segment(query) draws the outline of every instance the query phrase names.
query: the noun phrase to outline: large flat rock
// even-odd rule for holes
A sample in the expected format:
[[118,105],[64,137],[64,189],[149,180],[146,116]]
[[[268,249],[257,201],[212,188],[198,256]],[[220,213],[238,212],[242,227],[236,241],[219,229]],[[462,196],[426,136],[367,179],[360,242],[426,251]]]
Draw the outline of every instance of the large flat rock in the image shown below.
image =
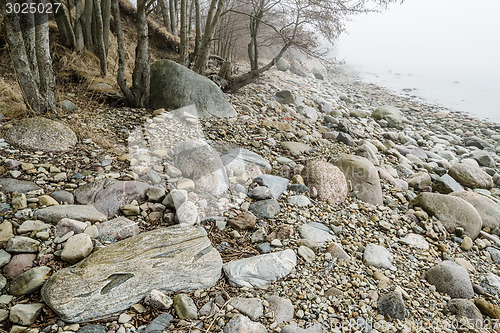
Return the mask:
[[137,303],[155,289],[165,293],[183,292],[212,287],[219,279],[222,267],[222,260],[219,254],[212,246],[208,238],[197,228],[185,225],[156,229],[121,241],[95,252],[77,264],[59,271],[48,280],[42,289],[42,297],[46,304],[66,322],[84,322],[113,315],[127,309],[133,304]]
[[63,124],[43,117],[36,117],[24,119],[18,124],[9,129],[6,133],[5,136],[6,141],[15,146],[21,148],[34,151],[40,150],[47,152],[51,152],[66,151],[72,148],[77,142],[77,138],[75,133],[70,128]]
[[37,210],[34,214],[35,218],[54,224],[57,224],[61,219],[66,218],[81,221],[99,222],[103,222],[107,220],[107,216],[100,212],[92,205],[60,205],[58,206],[52,206],[44,208]]
[[5,192],[5,193],[15,191],[19,193],[27,193],[27,192],[40,189],[40,187],[31,181],[19,180],[11,178],[0,178],[0,191]]
[[99,211],[107,216],[107,218],[111,218],[118,214],[121,206],[129,204],[134,200],[141,201],[146,199],[146,193],[149,188],[147,183],[136,181],[118,181],[111,179],[101,179],[78,188],[74,192],[76,202],[86,205],[91,204]]

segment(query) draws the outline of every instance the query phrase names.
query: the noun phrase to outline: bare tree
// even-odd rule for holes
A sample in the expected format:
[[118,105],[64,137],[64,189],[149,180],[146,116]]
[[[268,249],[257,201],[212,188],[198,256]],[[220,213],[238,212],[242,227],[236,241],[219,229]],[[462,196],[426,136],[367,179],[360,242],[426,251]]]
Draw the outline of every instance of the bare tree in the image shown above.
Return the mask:
[[206,70],[206,64],[208,59],[210,48],[215,31],[222,13],[225,2],[224,0],[211,0],[211,3],[208,12],[205,24],[204,34],[199,47],[195,56],[195,63],[193,67],[193,70],[201,74],[204,74]]
[[188,66],[189,60],[189,27],[188,10],[190,6],[189,4],[189,0],[181,0],[180,21],[181,21],[180,38],[180,47],[179,45],[180,51],[180,63],[185,66]]
[[[233,8],[229,10],[249,18],[250,42],[248,46],[248,55],[250,60],[251,68],[249,72],[237,77],[233,77],[226,89],[231,92],[235,92],[245,85],[254,81],[259,75],[268,70],[278,61],[290,47],[300,51],[309,56],[325,60],[326,50],[320,48],[320,37],[333,44],[338,35],[343,31],[345,22],[349,16],[356,14],[379,10],[385,7],[390,3],[398,0],[273,0],[249,0],[251,11],[244,11]],[[281,45],[276,54],[271,61],[260,67],[258,62],[259,58],[259,38],[262,39],[261,32],[263,25],[266,29],[265,33],[268,40],[274,40],[273,46]]]
[[150,85],[150,60],[148,34],[147,11],[147,0],[137,0],[136,20],[137,44],[135,54],[135,64],[132,76],[132,86],[130,87],[127,85],[125,77],[125,56],[123,32],[121,26],[121,20],[120,9],[118,0],[113,0],[113,14],[116,24],[116,31],[118,47],[118,57],[119,62],[117,74],[117,81],[121,90],[130,104],[136,107],[147,107],[149,103]]
[[[0,0],[1,14],[4,20],[6,36],[10,51],[11,57],[16,73],[17,78],[22,91],[25,102],[29,108],[38,114],[43,114],[50,110],[55,111],[55,78],[52,66],[52,60],[50,55],[49,40],[48,17],[47,13],[43,11],[35,13],[17,14],[15,10],[8,10],[9,7],[13,9],[13,5],[18,1],[10,0]],[[46,0],[38,0],[39,3],[46,7]],[[23,0],[24,3],[31,4],[33,0]]]

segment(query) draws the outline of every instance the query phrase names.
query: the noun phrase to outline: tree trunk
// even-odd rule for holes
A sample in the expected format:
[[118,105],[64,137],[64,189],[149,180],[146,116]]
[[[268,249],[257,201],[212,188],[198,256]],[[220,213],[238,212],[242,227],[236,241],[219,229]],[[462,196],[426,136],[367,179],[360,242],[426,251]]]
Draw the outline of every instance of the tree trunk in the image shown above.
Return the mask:
[[236,92],[244,86],[249,84],[256,80],[262,73],[270,69],[274,65],[276,64],[286,51],[289,48],[290,44],[285,44],[280,51],[278,55],[274,58],[266,65],[256,70],[252,70],[246,73],[236,77],[231,80],[225,90],[232,93]]
[[176,0],[169,0],[170,21],[171,27],[171,31],[173,35],[178,36],[177,17],[176,6],[175,4]]
[[103,29],[103,39],[104,43],[105,55],[107,56],[109,49],[109,39],[110,29],[111,7],[111,0],[101,0],[101,10]]
[[[22,35],[25,44],[22,44],[25,48],[29,66],[32,73],[35,84],[37,87],[39,84],[39,76],[37,59],[36,50],[36,37],[35,18],[33,13],[26,13],[18,16]],[[25,3],[29,5],[33,0],[25,0],[20,3]]]
[[99,0],[93,0],[94,5],[93,10],[93,23],[95,27],[95,30],[93,34],[94,40],[95,52],[98,57],[100,61],[100,68],[102,77],[107,75],[107,60],[105,48],[105,43],[103,37],[104,36],[102,15],[101,10],[101,6]]
[[125,58],[124,45],[123,32],[121,26],[121,18],[119,4],[118,0],[112,0],[113,15],[115,21],[117,42],[118,46],[118,63],[117,78],[117,82],[122,92],[125,96],[128,101],[131,102],[135,99],[131,91],[126,82],[125,75]]
[[[3,10],[0,13],[3,18],[6,38],[9,46],[11,59],[15,69],[16,77],[21,88],[24,100],[28,108],[32,110],[37,114],[43,114],[50,110],[55,110],[55,82],[49,46],[48,23],[48,18],[47,14],[37,14],[32,16],[33,28],[29,25],[21,26],[19,17],[26,14],[17,15],[13,12],[9,13],[5,12],[6,3],[15,4],[15,0],[0,0],[0,6]],[[28,56],[27,50],[34,51],[34,55]],[[25,40],[23,36],[23,31],[29,38]],[[46,0],[39,0],[44,5]],[[26,20],[25,16],[22,20]]]
[[198,52],[200,46],[202,34],[201,29],[201,16],[199,0],[194,0],[195,8],[195,46],[193,54],[194,57]]
[[[58,27],[59,33],[59,39],[62,45],[66,47],[71,49],[75,48],[76,42],[74,31],[71,22],[69,13],[69,9],[67,9],[65,5],[61,3],[61,5],[58,11],[54,11],[54,16]],[[51,0],[51,3],[54,5],[57,1]]]
[[168,0],[158,0],[160,6],[162,18],[163,18],[164,24],[168,32],[171,32],[170,18],[169,11],[166,1]]
[[94,6],[93,1],[95,0],[85,0],[85,7],[83,13],[81,17],[81,22],[83,30],[84,42],[85,47],[88,51],[92,52],[94,51],[92,37],[92,31],[93,9]]
[[84,42],[84,38],[82,24],[82,15],[83,11],[82,4],[82,0],[75,0],[75,11],[76,15],[75,18],[74,23],[75,45],[75,50],[79,51],[83,50],[85,46]]
[[203,75],[206,71],[206,63],[208,59],[209,52],[214,33],[220,17],[224,3],[224,0],[212,0],[209,10],[203,38],[196,56],[196,61],[193,70]]
[[137,39],[137,44],[135,58],[135,67],[133,73],[133,79],[132,90],[135,96],[135,106],[140,107],[145,107],[149,106],[150,80],[150,60],[148,36],[148,27],[146,11],[146,0],[137,0],[137,15],[136,19]]
[[[36,50],[40,80],[40,84],[39,89],[42,100],[45,104],[43,109],[55,111],[55,77],[52,65],[52,61],[50,53],[48,18],[48,13],[39,12],[35,14],[35,21],[36,27],[35,31],[36,39]],[[46,0],[37,0],[44,5],[46,9]]]
[[188,17],[188,11],[189,5],[188,0],[181,0],[181,7],[180,14],[181,18],[180,41],[180,63],[185,66],[188,66],[189,58],[189,40]]

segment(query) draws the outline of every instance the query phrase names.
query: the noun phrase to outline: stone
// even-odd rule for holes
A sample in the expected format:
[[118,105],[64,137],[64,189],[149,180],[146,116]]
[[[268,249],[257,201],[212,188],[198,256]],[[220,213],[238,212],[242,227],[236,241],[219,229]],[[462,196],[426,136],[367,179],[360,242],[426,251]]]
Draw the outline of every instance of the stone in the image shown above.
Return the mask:
[[190,201],[186,201],[179,206],[176,211],[176,219],[178,220],[179,224],[187,224],[192,225],[196,224],[199,220],[198,209],[194,203]]
[[7,278],[12,279],[18,276],[26,271],[31,268],[34,264],[34,260],[36,259],[36,255],[32,253],[20,253],[22,254],[17,254],[12,257],[9,262],[4,268],[4,273]]
[[246,230],[248,229],[252,229],[255,227],[256,223],[256,216],[250,212],[242,212],[242,213],[235,217],[228,220],[228,224],[232,227],[236,229]]
[[38,197],[40,207],[41,206],[52,206],[59,205],[59,203],[55,199],[50,196],[46,195],[43,195]]
[[264,219],[268,219],[275,218],[280,211],[281,207],[277,200],[273,199],[266,199],[268,200],[263,200],[251,203],[249,210],[258,218]]
[[487,247],[486,250],[490,253],[491,259],[492,259],[494,263],[500,263],[500,250],[497,249],[492,247]]
[[287,90],[280,90],[276,92],[276,99],[282,104],[295,104],[295,100],[291,91]]
[[32,191],[36,191],[40,189],[40,187],[33,182],[30,181],[20,180],[9,178],[0,178],[0,191],[6,193],[15,191],[19,193],[26,193]]
[[144,333],[155,333],[167,331],[171,321],[173,320],[173,316],[171,314],[167,313],[163,313],[159,315],[145,328]]
[[191,298],[185,294],[177,294],[173,299],[173,306],[176,312],[177,316],[181,319],[187,319],[194,320],[198,318],[198,311],[196,306]]
[[494,319],[500,319],[500,306],[487,302],[485,299],[481,298],[476,298],[474,302],[476,306],[481,312],[484,315]]
[[[85,205],[92,205],[100,212],[106,215],[107,219],[112,218],[120,212],[120,207],[131,204],[134,200],[138,202],[144,201],[146,198],[146,194],[150,186],[146,183],[138,181],[119,181],[112,179],[105,178],[93,182],[80,187],[74,191],[75,201],[80,204]],[[79,220],[86,220],[81,218],[72,218]]]
[[487,273],[481,277],[481,285],[484,289],[487,292],[495,296],[495,297],[499,297],[500,295],[500,279],[496,274],[489,272],[491,273]]
[[286,72],[290,67],[290,63],[285,59],[281,57],[275,64],[276,68],[280,71]]
[[337,142],[342,143],[343,143],[348,146],[354,147],[356,144],[356,143],[350,134],[342,132],[339,132],[336,138]]
[[43,304],[39,303],[30,303],[28,304],[17,304],[12,307],[10,311],[9,319],[12,323],[19,324],[25,326],[29,326],[35,323],[35,322],[41,314],[43,308]]
[[482,139],[476,136],[465,137],[464,142],[465,146],[471,146],[476,147],[482,150],[483,149],[491,146],[489,143]]
[[63,124],[43,117],[24,118],[20,123],[10,128],[5,134],[5,140],[10,144],[16,147],[32,151],[54,152],[67,151],[73,148],[77,141],[76,134],[70,128]]
[[308,263],[312,263],[315,259],[316,256],[313,250],[312,251],[309,247],[303,246],[299,246],[297,253]]
[[161,202],[165,196],[166,192],[164,188],[163,187],[155,186],[151,186],[146,193],[149,202]]
[[258,298],[251,298],[237,297],[230,300],[229,304],[237,310],[242,314],[248,317],[252,320],[256,320],[262,316],[264,312],[263,302]]
[[231,261],[224,264],[223,269],[230,283],[235,286],[253,288],[264,288],[269,284],[279,278],[282,278],[289,274],[296,265],[296,256],[294,250],[288,249],[287,250]]
[[72,231],[76,234],[82,233],[87,228],[87,224],[84,222],[79,221],[67,218],[62,218],[57,224],[55,228],[55,236],[57,237],[61,237]]
[[153,109],[164,108],[167,110],[180,109],[178,108],[189,106],[194,104],[199,117],[235,117],[237,114],[235,110],[227,100],[224,94],[214,82],[204,76],[198,74],[184,66],[170,60],[158,60],[151,65],[151,80],[150,105]]
[[448,232],[454,233],[456,228],[460,227],[464,229],[464,233],[473,240],[478,236],[482,226],[482,221],[480,216],[472,205],[466,201],[455,196],[423,192],[425,193],[421,193],[410,202],[410,206],[419,206],[428,213],[436,216],[441,222]]
[[155,308],[161,310],[166,310],[170,309],[173,304],[173,300],[168,296],[161,292],[157,290],[153,290],[145,297],[144,302],[147,305]]
[[58,190],[60,191],[56,191],[49,195],[53,198],[60,204],[66,203],[69,204],[74,204],[74,197],[72,193],[64,190]]
[[468,251],[472,248],[473,244],[473,243],[472,239],[468,236],[465,236],[460,245],[460,246],[463,250]]
[[17,230],[18,234],[21,234],[30,233],[34,231],[37,232],[39,231],[50,230],[51,225],[38,220],[26,220],[19,226]]
[[103,222],[107,220],[107,216],[100,212],[92,205],[61,205],[57,206],[53,206],[40,209],[34,212],[34,217],[43,221],[48,222],[52,224],[57,224],[61,219],[66,218],[82,221],[97,222]]
[[191,179],[186,178],[182,178],[178,180],[176,185],[177,189],[177,190],[194,191],[196,187],[196,186],[193,180]]
[[387,269],[391,267],[393,261],[393,257],[388,250],[384,247],[379,245],[373,244],[368,244],[365,248],[363,255],[363,261],[366,266],[373,266],[379,268],[383,268]]
[[378,305],[378,312],[384,316],[388,316],[393,319],[398,319],[403,321],[406,316],[406,307],[403,300],[402,295],[399,291],[393,291],[381,296],[377,303]]
[[446,260],[429,269],[426,273],[425,277],[429,283],[435,286],[437,291],[442,292],[448,295],[452,298],[462,298],[469,299],[473,297],[474,293],[471,281],[468,273],[466,269],[460,265],[450,260]]
[[182,171],[184,177],[192,180],[198,191],[206,192],[214,196],[220,196],[229,189],[229,182],[225,168],[217,151],[206,142],[201,140],[183,141],[174,147],[174,161],[177,168]]
[[84,326],[83,326],[78,329],[77,333],[106,333],[107,331],[105,326],[99,325],[92,324]]
[[496,163],[494,159],[490,154],[483,150],[478,151],[472,152],[472,156],[471,157],[477,161],[479,165],[492,168],[495,167]]
[[272,199],[273,195],[271,191],[268,187],[264,186],[257,186],[253,188],[251,188],[248,192],[248,196],[256,200],[261,200]]
[[269,162],[259,155],[249,150],[242,148],[235,148],[231,150],[226,154],[222,156],[221,159],[223,163],[228,170],[232,168],[232,164],[242,163],[244,170],[240,170],[241,173],[245,170],[250,170],[252,167],[257,166],[264,172],[271,172],[272,168]]
[[233,316],[224,328],[223,332],[226,333],[266,333],[267,331],[264,325],[252,321],[248,318],[240,314]]
[[11,259],[11,255],[3,249],[0,249],[0,268],[8,264]]
[[401,113],[396,107],[388,105],[384,105],[377,108],[373,112],[371,116],[375,119],[378,120],[382,120],[382,119],[386,121],[390,127],[395,127],[399,128],[402,124],[402,115]]
[[40,244],[40,242],[29,237],[21,236],[14,236],[8,240],[6,247],[6,251],[10,253],[34,253],[38,252],[38,248]]
[[287,189],[289,181],[288,179],[282,177],[271,175],[262,175],[252,180],[262,186],[269,188],[274,199],[278,199],[281,195]]
[[327,248],[326,252],[331,254],[333,258],[337,258],[340,261],[347,261],[351,259],[351,258],[344,250],[341,245],[335,242],[331,242]]
[[170,192],[165,198],[162,202],[167,208],[170,208],[175,209],[188,200],[188,194],[186,190],[173,189]]
[[425,239],[425,237],[419,234],[411,233],[410,233],[403,237],[400,241],[401,243],[417,249],[424,250],[426,251],[429,250],[429,244]]
[[75,263],[81,260],[89,255],[93,249],[93,245],[92,240],[90,236],[84,233],[81,233],[76,235],[71,236],[67,241],[62,251],[61,256],[63,260],[71,263]]
[[309,198],[303,195],[293,195],[288,198],[288,203],[291,205],[299,207],[305,207],[311,205],[311,202]]
[[466,299],[453,299],[448,302],[448,308],[451,313],[455,315],[458,320],[464,318],[468,320],[470,324],[474,325],[476,327],[481,327],[477,324],[482,323],[483,319],[481,312],[474,304],[474,303]]
[[51,267],[43,266],[38,266],[30,269],[13,279],[10,284],[9,289],[9,293],[15,296],[26,295],[31,294],[37,291],[42,287],[45,282],[49,277],[52,271]]
[[293,320],[294,316],[294,307],[290,299],[273,295],[266,297],[266,301],[268,302],[269,306],[268,305],[269,311],[274,313],[274,322],[279,324]]
[[359,156],[351,155],[342,155],[334,164],[342,171],[347,181],[351,184],[353,193],[354,191],[358,198],[363,201],[375,205],[383,205],[383,200],[382,193],[378,171],[374,165],[367,159]]
[[314,325],[313,327],[309,327],[305,329],[301,328],[296,325],[286,325],[281,331],[281,333],[323,333],[325,332],[321,329],[320,325]]
[[13,228],[11,223],[7,221],[6,222],[2,222],[0,225],[0,246],[4,247],[7,244],[8,240],[14,236],[13,232]]
[[69,100],[63,100],[59,102],[58,103],[58,107],[65,111],[75,111],[77,108],[76,104]]
[[448,194],[457,191],[463,191],[463,187],[454,179],[448,174],[445,174],[435,180],[432,186],[433,191],[439,193],[444,194]]
[[21,210],[27,208],[27,201],[26,197],[24,193],[20,193],[16,194],[13,194],[12,197],[11,205],[14,210]]
[[291,151],[289,152],[293,155],[300,155],[306,153],[312,152],[312,148],[308,145],[304,143],[300,142],[285,141],[280,143],[281,147],[286,150]]
[[176,292],[186,292],[213,287],[221,275],[222,260],[218,252],[212,246],[209,239],[197,228],[186,225],[175,225],[170,227],[156,229],[118,242],[101,249],[75,265],[58,271],[49,278],[42,289],[42,299],[63,320],[69,322],[83,322],[105,317],[122,312],[143,299],[154,289],[165,293]]
[[500,226],[500,205],[491,199],[478,193],[470,191],[463,191],[459,192],[454,192],[450,194],[466,201],[472,205],[476,210],[481,218],[482,222],[482,227],[487,227],[493,230]]
[[460,163],[456,163],[450,168],[448,172],[450,176],[463,186],[474,188],[491,189],[493,186],[493,181],[492,177],[479,167],[470,164]]
[[135,222],[125,217],[116,217],[116,218],[102,223],[97,226],[98,230],[98,237],[101,242],[111,242],[113,243],[117,241],[138,235],[140,233],[140,229],[137,222]]
[[296,62],[292,62],[290,65],[290,71],[294,74],[302,77],[306,77],[308,72],[302,65]]
[[407,181],[410,188],[411,187],[412,188],[416,186],[420,189],[426,186],[431,186],[432,182],[430,175],[426,172],[417,172],[409,177]]
[[311,160],[306,165],[302,172],[303,177],[305,182],[309,188],[316,187],[317,194],[317,198],[322,201],[328,201],[332,203],[338,203],[346,200],[348,191],[346,179],[341,170],[337,167],[325,161],[317,160]]
[[316,222],[309,222],[311,223],[304,224],[299,226],[298,230],[302,238],[315,241],[320,244],[324,244],[330,241],[335,240],[335,236],[331,234],[331,229],[323,224]]

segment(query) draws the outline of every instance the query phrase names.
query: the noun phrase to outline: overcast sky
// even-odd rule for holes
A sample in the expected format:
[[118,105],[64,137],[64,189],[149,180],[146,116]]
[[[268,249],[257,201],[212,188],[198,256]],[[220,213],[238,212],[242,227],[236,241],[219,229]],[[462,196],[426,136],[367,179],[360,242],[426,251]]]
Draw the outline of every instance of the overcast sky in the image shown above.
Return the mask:
[[404,72],[419,71],[445,73],[461,71],[460,77],[481,75],[496,76],[496,83],[500,77],[500,0],[406,0],[402,5],[396,4],[391,5],[388,11],[380,14],[369,14],[356,17],[346,25],[348,34],[343,35],[339,40],[338,58],[351,63],[362,64],[369,68],[388,69]]

